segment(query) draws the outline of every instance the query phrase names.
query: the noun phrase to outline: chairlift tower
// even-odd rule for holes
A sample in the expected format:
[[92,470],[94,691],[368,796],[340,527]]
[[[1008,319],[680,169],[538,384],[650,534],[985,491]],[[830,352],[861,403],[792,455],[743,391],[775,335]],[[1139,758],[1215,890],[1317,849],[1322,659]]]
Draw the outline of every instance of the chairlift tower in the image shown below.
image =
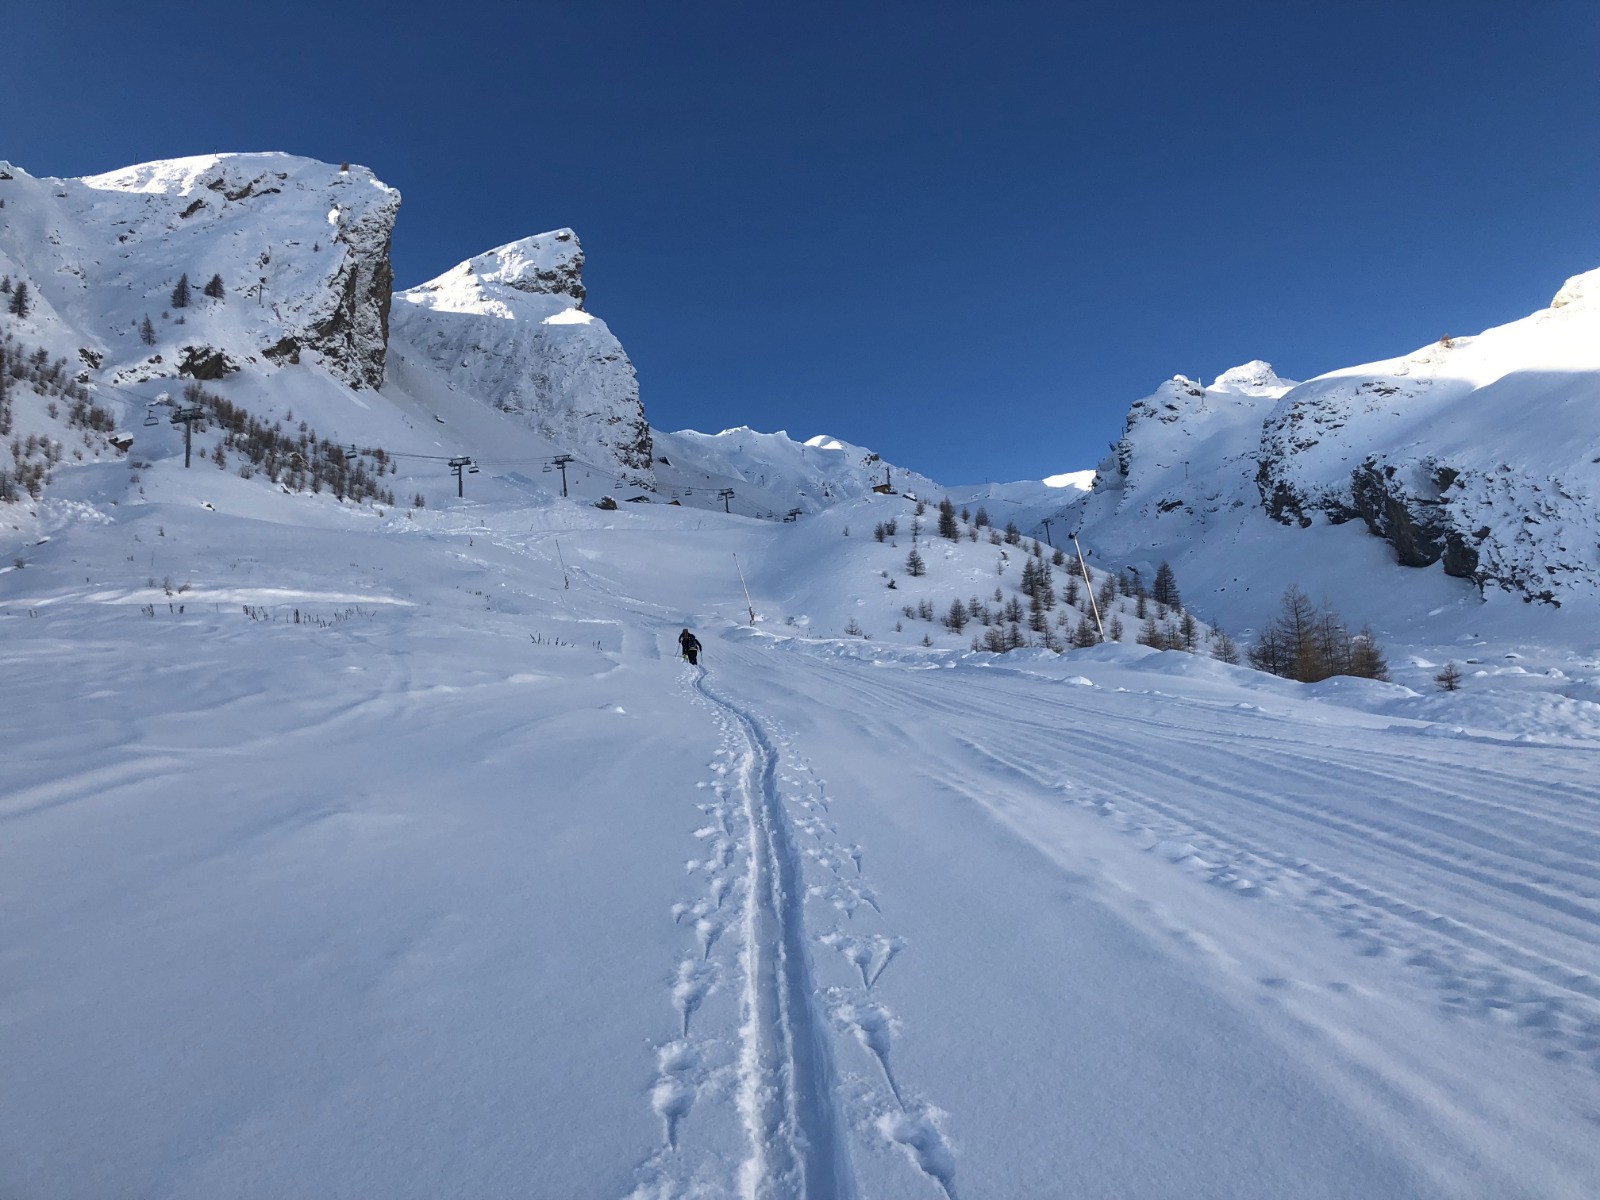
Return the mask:
[[563,453],[555,456],[550,460],[552,465],[559,469],[562,479],[562,498],[568,498],[568,488],[566,472],[566,467],[575,461],[574,455]]
[[718,497],[724,501],[725,509],[725,513],[731,513],[731,508],[729,502],[735,494],[734,488],[723,488],[717,493]]
[[479,468],[469,456],[452,457],[448,464],[454,473],[458,484],[458,498],[462,498],[464,494],[463,479],[463,472],[470,473],[479,473]]
[[205,413],[200,406],[185,406],[177,409],[170,418],[170,423],[174,425],[181,423],[185,426],[184,444],[185,448],[185,469],[189,468],[191,464],[192,434],[193,424],[204,419]]

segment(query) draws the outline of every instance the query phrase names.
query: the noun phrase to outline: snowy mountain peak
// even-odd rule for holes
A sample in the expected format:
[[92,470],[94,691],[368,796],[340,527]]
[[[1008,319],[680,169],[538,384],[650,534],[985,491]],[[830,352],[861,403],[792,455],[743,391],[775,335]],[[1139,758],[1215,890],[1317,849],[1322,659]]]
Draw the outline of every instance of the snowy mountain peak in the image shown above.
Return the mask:
[[517,240],[473,257],[432,280],[397,294],[401,300],[443,312],[470,313],[508,320],[525,319],[548,320],[565,309],[583,310],[587,292],[581,280],[585,254],[574,231],[565,228]]
[[364,168],[334,165],[282,153],[208,154],[149,162],[82,179],[34,178],[12,167],[0,173],[6,220],[0,223],[0,270],[30,282],[36,309],[27,333],[31,342],[68,355],[85,348],[109,382],[119,385],[182,373],[217,379],[254,361],[264,370],[297,363],[308,353],[344,384],[377,388],[383,381],[390,293],[389,242],[401,197]]
[[1573,307],[1591,307],[1600,304],[1600,268],[1570,277],[1553,298],[1550,309],[1559,309]]
[[511,242],[473,257],[432,280],[396,294],[394,314],[397,353],[409,363],[505,413],[517,414],[555,447],[634,486],[653,487],[651,440],[632,363],[605,323],[584,311],[586,293],[581,276],[585,255],[573,230],[560,229]]
[[1294,382],[1278,376],[1270,363],[1258,359],[1231,368],[1217,377],[1208,390],[1240,391],[1255,394],[1262,394],[1275,391],[1279,393],[1295,386]]
[[80,182],[92,190],[184,196],[204,190],[220,193],[229,201],[282,192],[291,179],[297,188],[332,186],[342,184],[364,185],[398,201],[398,191],[379,181],[368,168],[346,164],[338,166],[282,152],[212,154],[151,161],[84,178]]

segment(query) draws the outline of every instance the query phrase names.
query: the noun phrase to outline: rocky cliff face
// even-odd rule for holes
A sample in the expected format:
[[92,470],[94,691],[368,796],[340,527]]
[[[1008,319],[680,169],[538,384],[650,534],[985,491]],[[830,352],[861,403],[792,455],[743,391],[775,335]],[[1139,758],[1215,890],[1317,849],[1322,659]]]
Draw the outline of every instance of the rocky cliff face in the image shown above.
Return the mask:
[[584,310],[586,294],[582,279],[583,253],[576,235],[568,228],[516,241],[470,259],[431,281],[397,294],[393,318],[395,337],[459,389],[522,419],[561,449],[634,485],[652,486],[652,445],[633,366],[608,326]]
[[[100,360],[106,381],[123,383],[166,376],[222,377],[253,361],[264,370],[310,358],[352,388],[376,388],[383,382],[392,279],[387,252],[401,197],[361,166],[341,167],[283,154],[230,154],[157,161],[83,179],[36,179],[13,167],[0,168],[0,270],[29,281],[39,302],[38,337],[68,354],[81,348]],[[186,276],[190,303],[180,306],[173,292]]]

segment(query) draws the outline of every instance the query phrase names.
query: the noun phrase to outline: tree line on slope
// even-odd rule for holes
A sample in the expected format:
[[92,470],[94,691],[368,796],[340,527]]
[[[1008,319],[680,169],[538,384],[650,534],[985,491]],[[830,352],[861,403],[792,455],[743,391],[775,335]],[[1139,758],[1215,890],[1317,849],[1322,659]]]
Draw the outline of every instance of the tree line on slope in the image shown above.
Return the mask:
[[[938,536],[953,541],[978,541],[987,529],[989,542],[1001,548],[995,571],[1004,578],[1011,560],[1007,546],[1022,546],[1023,560],[1016,591],[1009,598],[996,586],[991,600],[954,598],[941,614],[928,598],[901,608],[905,619],[936,622],[958,636],[974,623],[984,628],[971,642],[971,649],[998,653],[1033,646],[1057,651],[1125,640],[1125,616],[1141,623],[1135,641],[1151,648],[1202,652],[1228,664],[1239,664],[1244,655],[1222,627],[1206,627],[1184,608],[1172,566],[1162,561],[1148,585],[1138,568],[1088,573],[1087,583],[1058,547],[1048,557],[1041,542],[1024,538],[1013,522],[997,531],[981,506],[974,515],[945,499],[939,503]],[[1331,607],[1318,608],[1296,587],[1283,597],[1283,610],[1250,647],[1247,663],[1253,668],[1307,683],[1342,674],[1384,680],[1389,678],[1385,657],[1369,628],[1354,634]],[[910,526],[911,544],[903,569],[915,579],[927,574],[921,518],[927,506],[919,500]],[[893,545],[901,525],[893,518],[874,527],[875,540]],[[1052,568],[1066,568],[1066,577],[1058,592]],[[854,619],[847,634],[866,636]]]
[[43,411],[52,421],[64,420],[68,429],[82,430],[82,446],[73,448],[72,455],[81,462],[86,450],[97,456],[108,448],[106,436],[116,428],[111,413],[92,402],[88,388],[70,374],[66,358],[52,358],[44,347],[31,348],[8,333],[0,336],[0,437],[9,436],[10,464],[0,463],[0,502],[18,502],[25,496],[38,500],[49,480],[51,469],[68,456],[65,443],[37,433],[14,437],[16,397],[25,392],[44,400]]
[[[209,455],[218,468],[227,468],[230,451],[244,460],[238,470],[242,478],[251,479],[259,472],[288,491],[320,493],[328,491],[341,501],[395,504],[394,494],[380,486],[380,477],[397,471],[396,461],[381,448],[356,450],[322,439],[301,420],[296,433],[285,432],[282,422],[267,423],[240,406],[192,382],[184,388],[184,401],[201,409],[223,434]],[[362,458],[371,457],[374,468],[370,471]],[[203,424],[196,427],[197,434],[206,430]]]

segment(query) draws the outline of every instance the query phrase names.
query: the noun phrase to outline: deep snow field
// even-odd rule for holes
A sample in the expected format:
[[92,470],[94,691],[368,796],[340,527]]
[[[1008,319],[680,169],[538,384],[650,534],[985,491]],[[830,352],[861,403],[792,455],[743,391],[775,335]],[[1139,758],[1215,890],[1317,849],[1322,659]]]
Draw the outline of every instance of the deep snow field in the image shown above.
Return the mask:
[[[8,509],[0,588],[3,772],[0,782],[0,1197],[1262,1197],[1586,1197],[1600,1193],[1600,639],[1591,620],[1474,600],[1437,618],[1434,641],[1396,642],[1385,613],[1373,615],[1399,682],[1299,685],[1187,654],[1124,646],[982,655],[924,621],[893,631],[901,603],[987,590],[995,581],[993,546],[922,537],[930,573],[911,581],[872,524],[911,513],[904,497],[870,497],[788,525],[659,504],[605,512],[486,474],[411,515],[275,493],[212,468],[187,474],[168,430],[137,495],[119,462],[78,468],[34,520]],[[1447,657],[1465,664],[1462,692],[1435,692],[1430,676]],[[704,672],[675,656],[682,625],[706,642]]]

